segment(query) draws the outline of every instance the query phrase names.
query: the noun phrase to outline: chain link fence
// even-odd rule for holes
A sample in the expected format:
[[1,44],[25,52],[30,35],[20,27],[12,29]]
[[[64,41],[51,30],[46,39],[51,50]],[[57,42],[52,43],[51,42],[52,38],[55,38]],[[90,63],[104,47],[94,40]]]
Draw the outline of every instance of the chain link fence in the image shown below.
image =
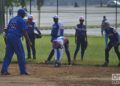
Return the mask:
[[[58,14],[60,18],[60,22],[62,22],[63,23],[65,27],[70,29],[78,23],[80,22],[78,21],[80,16],[84,16],[86,23],[89,28],[98,28],[100,27],[103,16],[106,16],[108,20],[112,25],[114,27],[119,28],[120,26],[120,7],[107,7],[108,3],[108,0],[76,0],[44,0],[44,4],[41,8],[40,15],[40,19],[39,16],[39,11],[37,10],[37,6],[36,2],[38,2],[35,0],[31,0],[31,9],[30,6],[30,2],[28,2],[26,7],[29,13],[31,12],[31,13],[34,17],[34,21],[36,22],[38,27],[45,28],[45,29],[51,27],[51,26],[53,22],[52,18],[53,16]],[[8,9],[8,11],[6,15],[6,24],[7,24],[10,18],[14,16],[15,16],[17,11],[20,7],[15,7],[14,5],[13,10],[13,14],[10,14],[10,9]],[[116,0],[118,1],[120,0]]]

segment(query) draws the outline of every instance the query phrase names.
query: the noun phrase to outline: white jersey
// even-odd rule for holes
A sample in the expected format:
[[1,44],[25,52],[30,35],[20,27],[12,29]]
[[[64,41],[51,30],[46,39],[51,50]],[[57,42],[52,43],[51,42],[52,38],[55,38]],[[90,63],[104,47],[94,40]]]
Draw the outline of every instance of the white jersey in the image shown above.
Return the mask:
[[53,41],[55,41],[61,45],[61,48],[56,49],[55,47],[54,49],[55,55],[54,53],[55,57],[55,61],[60,62],[62,58],[64,45],[64,37],[62,36],[60,37],[58,37],[58,38]]
[[64,46],[64,38],[65,37],[61,36],[54,40],[54,41],[58,42],[61,46]]

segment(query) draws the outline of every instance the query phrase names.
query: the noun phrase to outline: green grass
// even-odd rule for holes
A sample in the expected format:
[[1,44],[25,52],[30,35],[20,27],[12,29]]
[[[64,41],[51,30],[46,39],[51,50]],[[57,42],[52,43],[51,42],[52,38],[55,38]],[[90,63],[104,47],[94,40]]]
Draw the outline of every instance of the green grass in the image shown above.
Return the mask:
[[[103,63],[104,61],[104,41],[103,37],[88,37],[88,47],[85,53],[84,61],[82,62],[80,59],[80,52],[78,53],[77,58],[77,62],[78,64],[87,65],[98,65]],[[37,60],[33,62],[38,63],[44,62],[47,58],[50,51],[52,47],[51,48],[50,36],[44,36],[40,39],[36,39],[36,44]],[[3,61],[4,56],[5,52],[5,46],[4,41],[2,36],[0,34],[0,62]],[[75,49],[75,47],[74,36],[68,36],[68,38],[70,42],[70,49],[71,57],[73,60],[73,56]],[[110,65],[117,65],[118,61],[117,57],[113,49],[110,52]],[[63,63],[67,63],[67,58],[65,52],[62,59],[62,60]],[[25,39],[23,42],[23,43],[26,55],[27,55],[25,43]],[[16,57],[15,54],[13,59],[12,62],[16,62]]]

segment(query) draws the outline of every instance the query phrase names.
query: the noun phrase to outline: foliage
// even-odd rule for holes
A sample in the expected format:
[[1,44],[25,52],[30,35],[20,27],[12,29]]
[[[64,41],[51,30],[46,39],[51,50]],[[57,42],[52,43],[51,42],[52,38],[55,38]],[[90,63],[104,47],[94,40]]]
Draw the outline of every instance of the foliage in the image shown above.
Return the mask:
[[16,6],[20,6],[20,4],[23,8],[24,7],[26,6],[26,2],[30,1],[28,0],[5,0],[5,6],[8,7],[15,5]]
[[13,6],[13,0],[5,0],[5,6],[8,7]]

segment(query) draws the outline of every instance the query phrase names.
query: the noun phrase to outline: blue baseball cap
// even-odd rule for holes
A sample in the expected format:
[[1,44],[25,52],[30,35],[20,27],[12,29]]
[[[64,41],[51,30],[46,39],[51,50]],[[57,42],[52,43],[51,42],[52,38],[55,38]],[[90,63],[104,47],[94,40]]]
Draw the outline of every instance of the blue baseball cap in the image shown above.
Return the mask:
[[18,15],[22,15],[21,14],[23,15],[26,14],[26,11],[23,9],[19,9],[18,11]]

